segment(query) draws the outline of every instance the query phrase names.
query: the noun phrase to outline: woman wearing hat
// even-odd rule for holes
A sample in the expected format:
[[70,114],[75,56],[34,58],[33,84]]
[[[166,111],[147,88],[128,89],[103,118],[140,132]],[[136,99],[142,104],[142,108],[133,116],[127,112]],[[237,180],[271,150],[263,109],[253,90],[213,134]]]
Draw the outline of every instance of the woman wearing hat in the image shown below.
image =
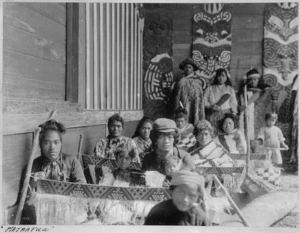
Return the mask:
[[232,86],[228,72],[226,69],[221,68],[216,71],[216,74],[212,83],[205,91],[204,96],[204,100],[206,111],[206,119],[210,121],[217,130],[219,121],[223,119],[225,113],[237,114],[237,102],[235,90]]
[[196,74],[198,67],[190,57],[180,63],[179,68],[184,71],[183,77],[180,77],[179,81],[175,83],[173,91],[173,111],[179,108],[182,102],[184,108],[187,110],[188,116],[188,121],[193,124],[197,122],[205,117],[204,108],[203,95],[203,91],[206,87],[206,81],[202,78]]
[[[211,125],[207,120],[203,120],[198,122],[194,129],[194,134],[198,142],[191,148],[190,152],[195,163],[196,167],[234,167],[234,161],[230,157],[227,152],[221,144],[216,142],[213,138],[213,129]],[[238,191],[241,183],[240,177],[237,177],[234,181],[230,175],[224,174],[218,178],[224,181],[226,187],[231,189],[229,191]],[[208,183],[207,188],[209,194],[213,184],[211,175],[206,175],[206,179]],[[235,182],[233,186],[233,181]]]
[[[186,152],[180,149],[175,146],[179,139],[179,135],[178,130],[174,121],[170,119],[164,118],[158,118],[154,123],[152,133],[152,141],[154,146],[154,150],[150,153],[145,156],[142,165],[142,171],[157,171],[165,175],[171,175],[171,172],[178,169],[181,170],[183,169],[188,170],[194,170],[195,166],[193,161],[190,155]],[[171,162],[173,167],[169,169]]]
[[213,138],[213,129],[209,121],[204,120],[198,122],[194,129],[194,134],[198,142],[191,148],[191,154],[196,166],[203,167],[212,166],[221,167],[219,166],[228,167],[233,167],[233,161],[228,155],[226,151],[221,144],[216,142]]
[[154,206],[150,211],[145,221],[144,225],[186,225],[203,226],[207,226],[211,225],[211,221],[210,221],[200,203],[199,199],[203,201],[204,193],[204,181],[202,177],[195,172],[183,170],[178,172],[175,172],[172,178],[171,183],[170,189],[172,190],[172,199],[162,202]]

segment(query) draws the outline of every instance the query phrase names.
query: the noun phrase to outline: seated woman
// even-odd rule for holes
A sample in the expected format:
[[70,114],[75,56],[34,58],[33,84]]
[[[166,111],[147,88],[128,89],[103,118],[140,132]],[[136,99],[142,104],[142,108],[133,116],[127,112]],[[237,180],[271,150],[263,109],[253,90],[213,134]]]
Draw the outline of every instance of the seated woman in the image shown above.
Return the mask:
[[211,125],[207,120],[202,120],[204,121],[199,121],[194,130],[194,134],[197,140],[197,142],[190,150],[191,155],[194,160],[196,167],[198,166],[202,167],[213,166],[221,167],[219,166],[228,167],[233,167],[233,161],[228,155],[226,151],[221,144],[214,141],[213,138],[213,129]]
[[203,198],[204,194],[204,183],[202,177],[195,172],[183,170],[175,173],[172,178],[171,183],[170,189],[172,190],[172,199],[170,200],[164,201],[154,206],[150,211],[145,221],[144,225],[187,225],[204,226],[208,226],[212,224],[206,213],[202,207],[199,203],[199,198]]
[[[170,167],[171,162],[179,170],[195,170],[195,166],[191,157],[188,153],[182,150],[175,146],[177,144],[179,136],[177,128],[175,122],[172,120],[164,118],[159,118],[154,122],[153,133],[153,139],[152,141],[155,146],[153,151],[145,156],[142,165],[142,170],[146,172],[147,171],[157,171],[162,174],[169,175],[166,168]],[[171,171],[175,171],[172,168]],[[171,165],[171,167],[175,167]]]
[[196,143],[196,139],[193,134],[194,127],[192,124],[188,123],[188,117],[186,109],[180,108],[175,112],[175,119],[176,125],[178,129],[180,136],[180,140],[178,144],[176,145],[180,148],[186,151]]
[[213,126],[217,129],[219,121],[223,119],[225,113],[230,113],[237,114],[237,102],[235,90],[232,86],[229,75],[227,70],[221,68],[216,71],[215,77],[211,85],[205,90],[204,95],[204,102],[206,110],[205,112],[207,120],[211,122]]
[[[130,149],[129,151],[125,148],[119,148],[115,153],[116,159],[115,163],[116,161],[117,168],[113,170],[107,167],[102,166],[102,170],[103,176],[99,181],[99,185],[108,186],[120,186],[125,187],[138,185],[144,183],[143,176],[141,172],[133,169],[130,169],[131,162],[132,162],[135,155],[133,149]],[[137,176],[140,176],[140,180],[138,179],[139,177]]]
[[[25,204],[23,212],[23,216],[29,216],[29,221],[21,221],[21,224],[35,224],[36,222],[34,206],[33,204],[28,204],[28,202],[33,203],[34,201],[34,195],[32,195],[36,186],[37,179],[46,179],[79,183],[87,183],[80,163],[78,159],[74,156],[66,154],[62,152],[62,136],[65,132],[64,126],[54,120],[50,120],[39,126],[41,130],[39,137],[39,141],[41,152],[41,156],[35,159],[34,159],[31,171],[33,175],[33,179],[30,180],[29,192],[29,200]],[[20,192],[21,192],[23,183],[25,178],[25,168],[24,170],[20,185]],[[21,196],[19,194],[17,202],[18,203]]]
[[135,143],[136,144],[140,159],[141,163],[146,154],[150,153],[152,149],[152,142],[150,138],[150,133],[153,127],[153,121],[148,117],[143,117],[140,122],[139,122],[135,132],[132,138]]
[[221,143],[224,148],[230,153],[246,153],[247,151],[247,145],[245,137],[238,129],[238,122],[239,124],[238,118],[235,114],[227,113],[222,121],[221,120],[220,127],[220,132],[218,136],[214,139],[218,142]]
[[[194,130],[194,134],[197,140],[197,142],[194,147],[192,147],[190,152],[195,163],[196,167],[234,167],[234,161],[230,157],[227,152],[220,143],[215,142],[213,139],[213,129],[209,121],[203,120],[204,121],[199,121]],[[234,191],[238,189],[237,186],[240,185],[240,180],[235,180],[233,184],[233,181],[231,175],[224,174],[218,177],[225,183],[224,185],[228,188],[233,188],[229,191]],[[213,180],[211,175],[204,174],[206,178],[207,184],[206,188],[208,193],[211,193],[211,189],[213,185]]]
[[133,162],[140,162],[137,149],[135,142],[131,139],[122,135],[124,125],[124,121],[122,117],[118,114],[113,114],[108,120],[108,127],[109,135],[104,139],[99,140],[96,145],[94,149],[94,152],[95,156],[111,159],[115,159],[115,154],[114,154],[117,149],[123,147],[127,147],[128,150],[133,149],[134,151],[134,155]]

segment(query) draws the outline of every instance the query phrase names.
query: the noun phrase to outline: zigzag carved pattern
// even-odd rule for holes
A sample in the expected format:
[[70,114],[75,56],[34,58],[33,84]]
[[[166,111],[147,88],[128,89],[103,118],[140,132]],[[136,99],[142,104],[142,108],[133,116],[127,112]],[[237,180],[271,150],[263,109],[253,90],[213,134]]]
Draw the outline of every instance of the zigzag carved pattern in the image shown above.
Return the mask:
[[[69,196],[74,196],[84,198],[103,198],[117,200],[130,200],[134,201],[139,200],[156,201],[160,201],[167,200],[171,198],[171,192],[169,189],[159,188],[133,187],[125,187],[103,186],[87,184],[82,184],[66,182],[50,180],[39,180],[37,183],[37,193],[42,194],[62,195]],[[60,189],[59,187],[64,187],[64,189]]]

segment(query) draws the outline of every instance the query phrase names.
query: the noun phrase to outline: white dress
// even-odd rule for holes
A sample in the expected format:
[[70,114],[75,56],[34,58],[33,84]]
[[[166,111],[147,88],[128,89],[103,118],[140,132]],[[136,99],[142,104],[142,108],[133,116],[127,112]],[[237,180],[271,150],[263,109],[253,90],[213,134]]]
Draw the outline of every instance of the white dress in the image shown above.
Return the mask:
[[[263,144],[265,148],[280,148],[280,142],[283,142],[285,139],[281,130],[281,129],[276,126],[273,126],[269,127],[263,127],[261,128],[257,137],[257,139],[261,139],[263,140]],[[282,158],[281,153],[279,149],[271,149],[272,154],[271,157],[272,162],[276,163],[277,164],[282,164]]]
[[235,91],[233,87],[228,85],[211,85],[205,90],[204,97],[204,101],[205,107],[209,107],[217,103],[225,93],[230,95],[230,98],[224,103],[220,106],[221,108],[221,110],[225,110],[230,109],[233,113],[237,113],[237,102],[236,95]]

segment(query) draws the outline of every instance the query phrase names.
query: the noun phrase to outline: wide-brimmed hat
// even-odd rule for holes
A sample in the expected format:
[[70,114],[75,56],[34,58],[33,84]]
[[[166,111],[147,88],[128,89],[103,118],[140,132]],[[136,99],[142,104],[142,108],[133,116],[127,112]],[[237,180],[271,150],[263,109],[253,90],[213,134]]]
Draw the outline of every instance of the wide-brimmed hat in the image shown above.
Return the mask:
[[198,70],[198,67],[197,66],[191,58],[187,58],[179,64],[179,68],[182,70],[184,70],[184,67],[188,64],[192,65],[194,68],[194,70]]
[[158,118],[158,119],[154,121],[153,128],[153,129],[158,131],[159,132],[174,132],[177,128],[175,121],[171,120],[172,119],[162,118]]

